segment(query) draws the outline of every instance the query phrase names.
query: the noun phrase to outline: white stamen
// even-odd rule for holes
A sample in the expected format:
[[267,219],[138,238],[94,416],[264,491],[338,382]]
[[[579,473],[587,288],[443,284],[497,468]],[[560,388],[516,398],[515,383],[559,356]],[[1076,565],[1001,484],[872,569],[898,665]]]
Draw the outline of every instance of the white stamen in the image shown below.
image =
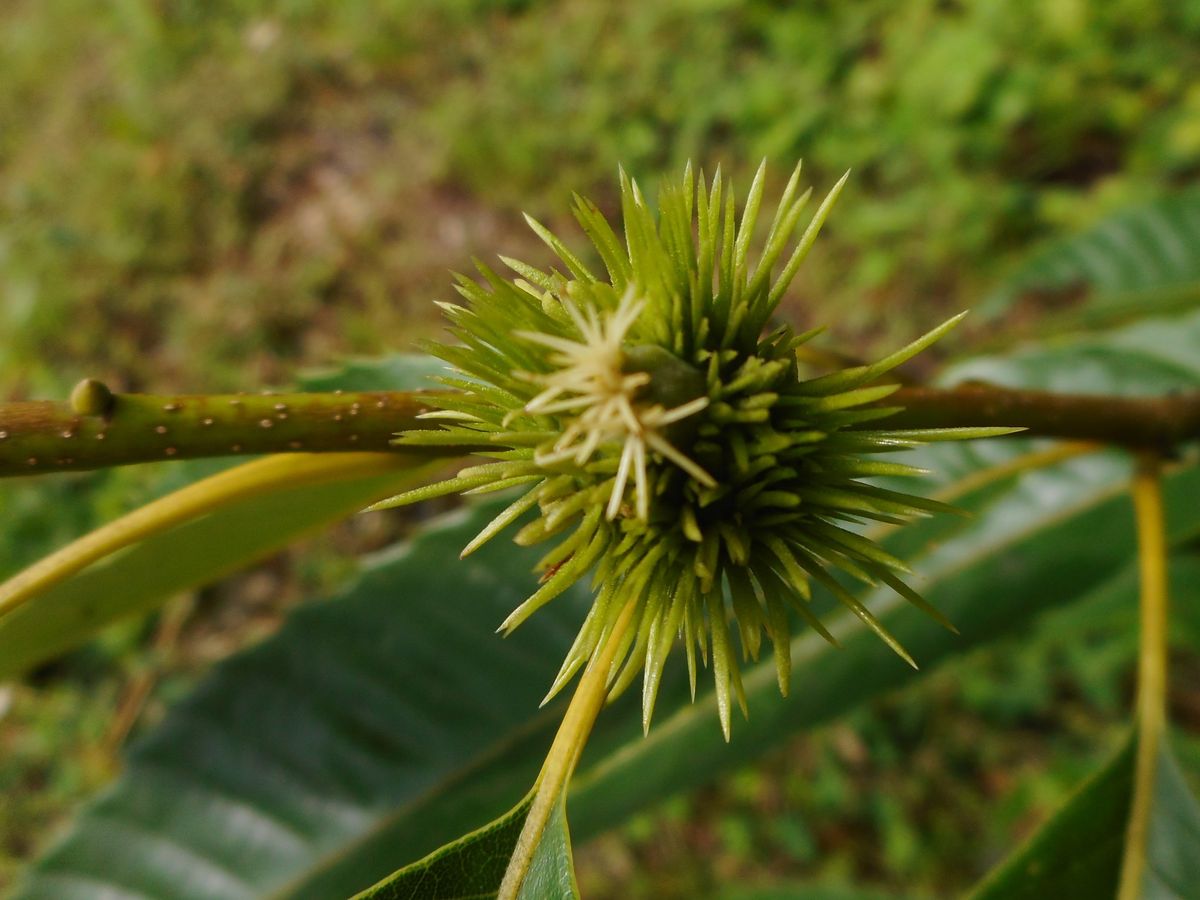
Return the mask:
[[649,518],[650,490],[646,449],[655,451],[707,487],[716,484],[711,476],[663,437],[659,430],[697,413],[708,405],[708,397],[697,398],[668,411],[658,404],[637,404],[636,393],[652,379],[648,372],[623,373],[624,356],[622,344],[646,304],[628,291],[614,311],[603,319],[594,306],[581,309],[568,298],[562,305],[580,335],[581,341],[537,332],[517,332],[518,336],[556,351],[549,359],[559,370],[536,377],[546,388],[524,406],[527,413],[551,415],[576,412],[550,450],[535,453],[535,461],[544,467],[571,460],[583,467],[602,444],[622,443],[622,452],[606,511],[609,520],[618,517],[631,474],[634,480],[636,515],[643,520]]
[[606,512],[607,518],[614,519],[619,511],[634,453],[635,441],[627,441],[624,446],[618,470]]
[[644,521],[648,519],[649,513],[649,495],[645,448],[645,442],[641,440],[636,440],[631,442],[634,448],[636,500],[638,517]]

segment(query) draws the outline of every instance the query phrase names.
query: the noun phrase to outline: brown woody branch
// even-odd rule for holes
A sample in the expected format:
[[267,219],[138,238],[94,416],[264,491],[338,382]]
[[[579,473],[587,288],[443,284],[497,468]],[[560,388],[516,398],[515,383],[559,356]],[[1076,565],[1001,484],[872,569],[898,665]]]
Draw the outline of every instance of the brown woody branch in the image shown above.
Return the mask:
[[1132,448],[1167,452],[1185,442],[1200,439],[1200,391],[1153,397],[1133,397],[1067,394],[974,384],[945,389],[926,387],[903,387],[883,402],[905,408],[885,421],[888,425],[905,428],[1005,426],[1026,428],[1025,435],[1097,442]]

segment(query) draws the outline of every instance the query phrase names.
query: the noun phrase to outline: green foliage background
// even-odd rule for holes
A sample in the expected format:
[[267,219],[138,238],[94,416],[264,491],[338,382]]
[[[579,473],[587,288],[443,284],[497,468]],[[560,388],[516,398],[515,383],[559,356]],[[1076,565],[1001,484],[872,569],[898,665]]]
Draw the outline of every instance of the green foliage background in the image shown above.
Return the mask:
[[430,320],[430,296],[446,292],[444,271],[473,253],[526,250],[516,212],[562,213],[570,190],[611,196],[619,161],[648,182],[691,158],[710,169],[720,162],[743,175],[763,157],[806,160],[814,183],[828,185],[849,166],[856,170],[850,192],[827,232],[823,265],[808,267],[803,314],[820,319],[833,309],[842,328],[876,329],[879,316],[914,304],[956,307],[991,283],[1029,243],[1186,181],[1200,166],[1200,4],[1055,0],[1039,4],[891,2],[785,4],[755,0],[687,0],[634,4],[406,0],[402,2],[127,0],[98,7],[78,0],[12,0],[0,14],[0,269],[7,392],[59,384],[86,370],[141,384],[174,381],[213,388],[285,377],[295,363],[341,352],[390,350]]
[[[781,174],[800,156],[819,191],[852,166],[853,181],[804,274],[790,314],[802,323],[826,323],[864,349],[916,333],[945,312],[973,305],[1038,242],[1193,182],[1200,166],[1200,3],[1058,0],[1029,4],[914,1],[792,4],[752,0],[669,0],[661,3],[314,0],[119,0],[8,0],[0,19],[0,397],[56,396],[85,373],[133,388],[231,389],[290,382],[300,366],[403,348],[436,328],[431,300],[448,295],[447,268],[466,268],[471,254],[545,258],[519,221],[523,209],[557,224],[572,189],[610,200],[618,162],[648,183],[690,158],[709,168],[723,162],[743,184],[764,154]],[[896,887],[952,891],[970,882],[1051,810],[1107,749],[1129,701],[1132,617],[1128,608],[1098,616],[1079,608],[1071,619],[959,662],[912,691],[882,701],[693,797],[680,798],[577,851],[586,896],[695,896],[733,879],[852,876]],[[117,765],[108,725],[139,676],[154,673],[147,722],[208,663],[271,626],[290,599],[345,572],[326,543],[199,596],[178,644],[156,649],[150,625],[129,624],[7,692],[0,744],[0,882],[41,844],[72,802],[108,780]],[[5,571],[170,485],[166,471],[77,477],[46,485],[1,487]],[[380,517],[338,533],[336,549],[375,547],[407,524]],[[1200,728],[1195,641],[1180,647],[1184,728]]]

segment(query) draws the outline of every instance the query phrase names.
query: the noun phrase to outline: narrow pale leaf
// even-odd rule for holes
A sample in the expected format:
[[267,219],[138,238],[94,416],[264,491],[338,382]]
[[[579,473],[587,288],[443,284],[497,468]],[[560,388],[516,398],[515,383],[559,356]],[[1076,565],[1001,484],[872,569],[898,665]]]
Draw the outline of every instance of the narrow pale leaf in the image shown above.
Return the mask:
[[265,458],[219,473],[151,503],[74,542],[0,585],[0,678],[14,675],[90,637],[96,630],[124,616],[144,612],[176,592],[208,582],[264,556],[333,521],[353,514],[368,502],[412,481],[428,463],[404,454],[292,454]]

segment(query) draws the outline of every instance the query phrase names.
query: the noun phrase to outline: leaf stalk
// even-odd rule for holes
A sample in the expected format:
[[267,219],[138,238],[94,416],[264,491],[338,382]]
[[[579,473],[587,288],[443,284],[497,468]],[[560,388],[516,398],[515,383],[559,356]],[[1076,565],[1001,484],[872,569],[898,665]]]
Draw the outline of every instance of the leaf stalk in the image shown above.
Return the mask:
[[590,661],[568,706],[537,780],[537,791],[499,890],[498,900],[515,900],[518,896],[534,854],[557,802],[572,774],[604,702],[615,659],[634,616],[637,603],[631,598],[622,610],[602,648]]
[[1140,457],[1132,488],[1137,529],[1140,582],[1140,631],[1137,704],[1137,744],[1132,805],[1127,827],[1117,900],[1138,900],[1141,896],[1146,863],[1149,825],[1154,798],[1160,747],[1166,728],[1167,673],[1168,665],[1167,632],[1168,613],[1167,550],[1164,519],[1160,460],[1152,453]]

